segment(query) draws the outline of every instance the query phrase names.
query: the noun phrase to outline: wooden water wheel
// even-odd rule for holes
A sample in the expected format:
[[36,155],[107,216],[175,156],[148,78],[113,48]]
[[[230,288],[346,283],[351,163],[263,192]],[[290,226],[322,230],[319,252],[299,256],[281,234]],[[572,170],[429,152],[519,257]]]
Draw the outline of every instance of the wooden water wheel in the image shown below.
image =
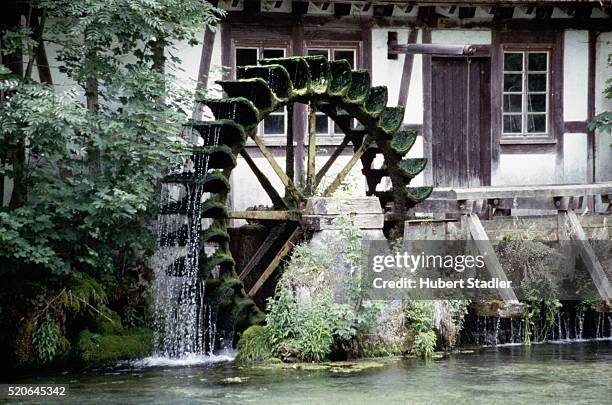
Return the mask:
[[[357,162],[361,160],[367,185],[367,194],[379,197],[383,207],[391,202],[395,218],[405,218],[410,208],[430,195],[431,187],[408,187],[409,182],[426,167],[426,158],[404,159],[416,140],[417,132],[400,129],[404,114],[403,107],[387,107],[387,88],[383,86],[371,87],[369,72],[365,70],[352,70],[347,60],[330,61],[320,56],[262,59],[259,66],[238,67],[237,80],[218,81],[226,94],[227,98],[199,100],[211,109],[216,120],[192,122],[190,127],[202,137],[204,146],[193,147],[193,160],[196,170],[171,176],[165,180],[186,185],[200,184],[199,190],[211,195],[196,207],[202,218],[213,218],[212,225],[200,231],[200,244],[215,245],[213,254],[208,256],[202,251],[199,263],[200,277],[207,277],[206,300],[219,303],[217,321],[221,329],[237,322],[239,330],[259,320],[261,313],[253,301],[264,284],[275,271],[292,248],[303,236],[300,219],[306,200],[313,195],[331,196]],[[310,105],[306,182],[297,186],[293,181],[293,132],[290,124],[287,133],[286,169],[280,166],[257,134],[257,125],[270,113],[283,107],[291,112],[295,102]],[[229,177],[238,155],[242,156],[254,173],[272,202],[273,209],[266,211],[227,212],[226,201],[230,188]],[[229,237],[226,226],[227,218],[242,218],[274,221],[263,243],[238,275],[229,248]],[[345,134],[344,139],[321,168],[316,172],[315,111],[320,111],[332,119]],[[280,195],[244,148],[247,138],[252,139],[284,185],[285,195]],[[332,181],[323,188],[321,181],[335,161],[350,144],[354,154]],[[162,214],[182,212],[188,216],[184,201],[179,200],[162,207]],[[376,186],[387,176],[393,186],[388,191],[376,191]],[[384,158],[384,165],[376,170],[372,168],[373,161],[380,153]],[[206,173],[196,169],[206,161]],[[179,243],[171,237],[171,243]]]

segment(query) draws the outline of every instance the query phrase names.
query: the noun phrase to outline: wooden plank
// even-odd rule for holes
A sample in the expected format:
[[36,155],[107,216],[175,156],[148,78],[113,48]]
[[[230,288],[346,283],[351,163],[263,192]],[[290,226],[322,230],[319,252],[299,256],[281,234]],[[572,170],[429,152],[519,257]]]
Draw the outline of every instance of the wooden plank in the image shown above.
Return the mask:
[[293,181],[290,179],[288,177],[279,165],[274,158],[272,154],[266,147],[261,139],[254,131],[251,131],[250,136],[254,141],[260,150],[262,154],[266,159],[269,163],[285,187],[288,193],[297,202],[302,200],[300,194],[295,187]]
[[[398,99],[398,105],[401,106],[406,107],[409,92],[410,82],[412,74],[413,64],[414,58],[414,54],[406,54],[405,56],[400,84],[400,87]],[[418,29],[414,28],[410,31],[407,42],[409,44],[415,44],[418,36]]]
[[293,119],[294,107],[293,103],[287,104],[287,137],[286,148],[285,165],[286,169],[285,170],[288,177],[295,182],[295,171],[294,142]]
[[496,186],[465,188],[436,188],[432,193],[431,198],[438,199],[464,200],[477,199],[532,198],[541,198],[564,197],[612,194],[612,182],[601,182],[590,184],[571,184],[549,185],[517,186]]
[[326,162],[316,175],[316,186],[318,186],[323,178],[332,166],[337,159],[342,153],[350,141],[348,136],[345,136],[340,145],[339,144]]
[[271,199],[272,203],[275,207],[283,208],[287,208],[287,204],[285,202],[278,193],[274,187],[263,172],[258,168],[256,164],[248,153],[246,149],[242,148],[239,154],[244,158],[246,162],[253,172],[265,191]]
[[566,213],[567,218],[570,228],[570,238],[578,243],[577,247],[591,277],[602,299],[608,301],[612,300],[612,286],[597,257],[592,247],[587,238],[585,233],[575,212],[569,209]]
[[[313,230],[313,231],[341,229],[344,227],[337,224],[336,221],[339,217],[338,215],[302,215],[302,225],[304,229]],[[349,220],[352,225],[360,229],[383,229],[384,225],[384,214],[380,213],[374,214],[369,213],[367,214],[360,214],[350,215]]]
[[474,45],[470,44],[466,45],[454,45],[436,44],[424,43],[420,44],[412,43],[404,45],[389,45],[389,53],[421,54],[426,55],[451,56],[471,56],[484,57],[489,56],[490,50],[488,45]]
[[[207,26],[204,33],[200,62],[197,81],[197,90],[201,91],[207,88],[213,50],[216,31]],[[195,120],[201,120],[202,116],[202,104],[197,102],[191,117]]]
[[[473,214],[468,214],[461,217],[466,223],[470,234],[475,244],[478,251],[483,257],[488,271],[492,278],[497,278],[500,282],[504,281],[508,283],[508,279],[504,271],[493,247],[477,215]],[[503,288],[497,289],[505,303],[518,303],[518,300],[512,288]]]
[[366,145],[369,144],[369,140],[364,140],[361,146],[356,150],[354,154],[344,167],[340,171],[337,176],[323,193],[324,196],[331,196],[336,190],[340,185],[344,179],[347,175],[364,153],[366,149]]
[[287,228],[288,224],[282,223],[277,226],[271,229],[266,238],[259,248],[251,258],[244,268],[242,270],[239,276],[240,280],[244,281],[246,278],[263,258],[267,252],[271,249],[277,240],[283,233]]
[[343,198],[321,197],[311,197],[308,200],[303,214],[314,215],[336,215],[361,213],[370,214],[379,214],[383,212],[378,197],[351,197]]
[[306,189],[310,195],[312,194],[315,188],[316,180],[316,166],[315,168],[316,160],[316,108],[311,102],[309,109],[309,122],[308,131],[309,135],[308,140],[307,169],[307,182]]
[[[293,130],[296,144],[295,151],[295,173],[294,178],[298,183],[302,181],[304,170],[304,146],[305,126],[304,117],[306,114],[306,108],[304,104],[295,102],[293,116],[288,118],[293,120]],[[304,29],[300,17],[299,21],[295,22],[291,29],[291,44],[292,56],[302,56],[305,54],[304,41]],[[251,24],[246,25],[251,27]]]
[[233,211],[229,213],[229,218],[234,219],[243,219],[266,220],[294,221],[300,221],[301,217],[301,213],[298,211],[262,211],[252,210],[250,211]]
[[[429,162],[433,162],[432,157],[432,71],[432,59],[430,55],[422,55],[422,77],[423,99],[423,130],[422,134],[423,140],[423,152],[424,156]],[[429,164],[425,166],[424,175],[424,183],[428,185],[433,185],[433,165]],[[422,32],[422,43],[431,43],[431,29],[428,27],[423,27]]]
[[284,244],[278,253],[261,275],[260,277],[250,290],[248,294],[252,298],[256,295],[259,290],[268,279],[274,272],[280,264],[281,262],[287,255],[299,240],[301,238],[302,232],[301,228],[298,227],[291,235],[287,241]]

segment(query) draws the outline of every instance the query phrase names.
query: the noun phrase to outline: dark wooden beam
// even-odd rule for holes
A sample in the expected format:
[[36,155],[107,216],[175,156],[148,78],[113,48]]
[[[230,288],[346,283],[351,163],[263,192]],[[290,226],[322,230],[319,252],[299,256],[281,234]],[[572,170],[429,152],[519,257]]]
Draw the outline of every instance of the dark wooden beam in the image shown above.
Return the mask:
[[[304,150],[305,128],[304,117],[306,114],[306,109],[305,105],[301,103],[294,104],[294,110],[293,117],[288,118],[293,120],[293,126],[294,138],[296,143],[295,152],[295,176],[296,184],[302,181],[304,170]],[[293,56],[302,56],[305,54],[304,43],[304,28],[300,21],[292,27],[292,39],[291,47]]]
[[294,135],[293,124],[294,104],[290,104],[286,106],[287,112],[287,130],[286,147],[285,160],[286,172],[287,176],[295,182],[295,167],[294,144]]
[[291,250],[298,242],[302,235],[302,231],[300,227],[296,228],[283,245],[278,253],[264,271],[261,275],[257,281],[250,290],[248,294],[252,298],[256,295],[259,290],[279,266],[283,260]]
[[256,164],[246,150],[244,148],[240,150],[240,154],[245,160],[248,165],[251,169],[262,186],[264,190],[270,198],[274,207],[283,208],[287,208],[287,204],[285,202],[280,196],[274,187],[264,173],[258,168]]
[[[414,58],[414,54],[406,54],[405,56],[402,74],[401,78],[400,85],[398,100],[398,105],[406,107],[409,92],[410,82],[411,78]],[[418,29],[412,29],[409,34],[407,44],[415,44],[417,40],[418,34]]]
[[476,7],[459,7],[458,16],[460,19],[473,18],[474,18],[476,10]]
[[[204,32],[200,62],[197,80],[197,90],[200,91],[207,89],[209,75],[216,32],[216,30],[212,31],[210,27],[206,26]],[[200,120],[202,115],[202,107],[198,105],[194,108],[193,117],[194,120]]]
[[564,133],[587,133],[587,129],[588,123],[587,121],[567,121],[565,122],[564,123]]
[[309,194],[313,194],[316,182],[316,109],[315,105],[311,102],[309,110],[309,121],[308,130],[309,134],[308,141],[307,170],[307,178],[306,189]]
[[229,213],[229,219],[234,219],[267,220],[284,221],[294,221],[296,222],[301,220],[301,213],[297,211],[280,211],[258,210],[251,210],[247,211],[233,211]]
[[349,142],[349,137],[346,135],[341,143],[334,151],[330,156],[330,157],[316,175],[316,185],[318,186],[323,178],[326,174],[333,164],[342,153],[348,144]]

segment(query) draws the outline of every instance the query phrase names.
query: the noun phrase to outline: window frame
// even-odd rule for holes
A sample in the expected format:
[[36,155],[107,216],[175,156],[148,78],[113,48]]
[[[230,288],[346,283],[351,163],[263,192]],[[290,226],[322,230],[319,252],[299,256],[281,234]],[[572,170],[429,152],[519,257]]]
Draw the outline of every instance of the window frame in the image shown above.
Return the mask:
[[[362,54],[362,41],[335,41],[313,40],[306,40],[304,46],[304,52],[307,56],[310,50],[324,51],[328,51],[328,57],[333,56],[335,51],[352,51],[354,54],[354,64],[353,69],[361,69],[363,65]],[[327,132],[317,132],[316,135],[321,143],[328,141],[332,143],[343,139],[345,135],[341,132],[335,132],[336,125],[332,119],[328,117]]]
[[[495,125],[491,128],[497,135],[498,143],[502,146],[510,147],[514,145],[550,145],[557,144],[563,132],[562,123],[562,111],[563,107],[562,94],[562,88],[558,88],[558,83],[562,83],[563,67],[562,57],[564,49],[558,40],[558,32],[547,32],[540,35],[522,32],[508,32],[500,34],[497,51],[497,79],[491,86],[497,88],[497,94],[493,95],[496,99],[493,105],[497,104]],[[548,52],[548,60],[547,89],[548,94],[547,101],[547,133],[527,135],[519,134],[515,135],[511,133],[507,134],[503,132],[503,119],[504,113],[503,109],[504,87],[504,56],[505,52]]]
[[[231,58],[232,63],[231,70],[231,78],[236,79],[237,64],[236,61],[236,53],[238,49],[257,49],[257,60],[262,59],[264,50],[283,50],[285,56],[291,55],[291,47],[289,41],[264,41],[254,40],[232,39]],[[286,139],[288,124],[288,118],[287,108],[283,106],[283,111],[282,113],[274,111],[267,115],[274,116],[283,115],[283,127],[284,129],[282,133],[265,133],[265,119],[258,124],[257,135],[263,139],[274,140],[278,139],[279,140]]]
[[[502,102],[501,137],[504,139],[547,139],[551,138],[551,64],[551,52],[546,49],[539,50],[533,49],[504,49],[502,55]],[[529,69],[529,54],[542,54],[546,55],[546,70],[542,71]],[[521,74],[521,91],[505,91],[505,74]],[[545,87],[544,91],[529,91],[529,74],[545,74]],[[529,126],[528,121],[530,115],[545,115],[545,127],[543,132],[529,132]],[[521,95],[521,112],[504,111],[505,96]],[[521,128],[520,132],[505,132],[504,123],[505,116],[521,116]],[[521,54],[521,71],[510,70],[506,70],[505,65],[505,54]],[[529,95],[545,95],[545,106],[544,111],[529,111]]]

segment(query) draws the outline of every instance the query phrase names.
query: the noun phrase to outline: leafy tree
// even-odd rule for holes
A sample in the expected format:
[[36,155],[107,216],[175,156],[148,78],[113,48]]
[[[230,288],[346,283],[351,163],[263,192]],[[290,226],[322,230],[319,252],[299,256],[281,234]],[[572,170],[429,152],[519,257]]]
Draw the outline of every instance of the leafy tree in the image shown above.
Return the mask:
[[[9,359],[23,328],[28,321],[41,362],[49,362],[58,354],[53,345],[38,343],[60,340],[56,335],[74,336],[86,323],[83,319],[100,316],[109,308],[129,316],[128,324],[144,318],[145,298],[151,276],[146,262],[154,247],[155,238],[151,225],[159,205],[159,179],[172,168],[181,164],[187,156],[186,143],[180,135],[193,101],[193,92],[180,83],[174,73],[180,70],[180,59],[173,54],[173,44],[183,40],[195,46],[202,28],[215,23],[222,14],[208,2],[201,0],[32,0],[27,3],[15,1],[11,10],[26,17],[26,25],[3,26],[0,51],[4,64],[0,64],[0,197],[8,196],[0,206],[0,325],[14,333],[4,333],[2,344]],[[52,84],[34,81],[32,68],[45,43],[57,49],[57,59],[49,62],[75,83],[75,88],[67,92],[57,91]],[[105,298],[77,293],[92,284]],[[5,178],[13,184],[12,190],[4,190]],[[81,305],[65,305],[72,298]]]

